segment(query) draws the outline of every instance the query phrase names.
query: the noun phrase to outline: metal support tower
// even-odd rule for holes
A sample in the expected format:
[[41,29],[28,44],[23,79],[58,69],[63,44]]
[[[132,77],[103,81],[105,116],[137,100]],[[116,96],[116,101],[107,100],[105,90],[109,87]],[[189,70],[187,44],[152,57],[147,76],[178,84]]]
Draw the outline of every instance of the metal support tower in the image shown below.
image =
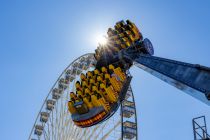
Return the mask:
[[194,118],[192,119],[193,129],[194,136],[194,140],[210,140],[210,137],[207,132],[207,129],[205,116],[199,116],[201,117]]

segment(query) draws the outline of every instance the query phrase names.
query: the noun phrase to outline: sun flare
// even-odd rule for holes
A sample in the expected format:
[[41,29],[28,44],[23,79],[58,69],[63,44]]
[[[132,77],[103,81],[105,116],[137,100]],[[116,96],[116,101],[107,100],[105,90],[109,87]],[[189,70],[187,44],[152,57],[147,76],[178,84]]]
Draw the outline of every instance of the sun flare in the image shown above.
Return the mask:
[[104,36],[97,36],[96,38],[96,42],[99,44],[104,45],[107,43],[107,38]]

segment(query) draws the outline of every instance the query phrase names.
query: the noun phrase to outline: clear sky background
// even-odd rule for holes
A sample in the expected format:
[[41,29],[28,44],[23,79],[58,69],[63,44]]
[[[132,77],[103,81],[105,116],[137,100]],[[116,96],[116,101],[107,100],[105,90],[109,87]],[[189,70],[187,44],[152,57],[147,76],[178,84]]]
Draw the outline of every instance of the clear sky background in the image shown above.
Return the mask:
[[[182,61],[202,64],[210,67],[210,0],[188,0],[170,1],[166,0],[154,1],[146,0],[142,1],[126,0],[107,0],[102,1],[96,0],[70,1],[35,0],[20,1],[0,0],[0,7],[0,90],[1,99],[0,104],[0,140],[22,140],[27,139],[38,112],[49,90],[57,78],[67,65],[79,56],[86,53],[93,52],[97,45],[96,36],[105,35],[108,27],[112,27],[117,21],[129,19],[135,23],[143,33],[144,37],[148,37],[152,41],[155,51],[155,55]],[[210,107],[158,79],[138,68],[132,67],[131,72],[134,76],[132,83],[137,107],[139,135],[139,140],[192,140],[193,136],[191,119],[201,115],[206,115],[207,123],[210,129]]]

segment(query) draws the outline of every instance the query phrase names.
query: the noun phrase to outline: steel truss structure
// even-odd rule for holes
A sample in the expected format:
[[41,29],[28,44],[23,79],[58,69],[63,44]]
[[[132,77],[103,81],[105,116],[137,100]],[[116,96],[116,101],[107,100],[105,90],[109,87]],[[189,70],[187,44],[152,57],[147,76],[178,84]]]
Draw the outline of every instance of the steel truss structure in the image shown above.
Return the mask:
[[207,130],[206,121],[205,116],[199,116],[201,117],[194,118],[192,119],[193,129],[194,136],[194,140],[210,140],[210,135],[208,135]]

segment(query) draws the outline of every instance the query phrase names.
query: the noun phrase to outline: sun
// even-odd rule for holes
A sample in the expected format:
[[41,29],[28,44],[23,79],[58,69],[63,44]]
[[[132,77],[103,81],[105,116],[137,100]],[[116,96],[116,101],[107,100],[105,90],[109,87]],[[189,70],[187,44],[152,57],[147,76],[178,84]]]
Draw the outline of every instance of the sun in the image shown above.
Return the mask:
[[88,39],[91,43],[91,46],[94,46],[95,49],[98,45],[106,46],[107,43],[108,45],[108,38],[105,34],[104,35],[105,31],[97,30],[99,31],[91,32],[91,35],[89,35]]
[[107,38],[104,36],[100,36],[100,35],[96,37],[96,41],[98,44],[105,45],[107,42]]

